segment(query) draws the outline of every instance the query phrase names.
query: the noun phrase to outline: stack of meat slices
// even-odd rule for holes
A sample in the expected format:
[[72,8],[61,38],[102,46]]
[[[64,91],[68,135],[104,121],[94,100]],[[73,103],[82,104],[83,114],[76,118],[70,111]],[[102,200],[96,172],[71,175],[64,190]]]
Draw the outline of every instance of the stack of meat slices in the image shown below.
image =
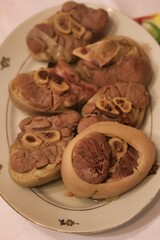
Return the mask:
[[30,72],[18,74],[14,79],[10,81],[9,88],[10,97],[14,104],[20,109],[36,116],[27,118],[21,121],[19,125],[21,130],[10,148],[9,172],[13,180],[22,185],[32,187],[41,185],[62,177],[65,185],[72,193],[80,197],[106,198],[120,195],[135,186],[144,179],[152,167],[154,160],[154,148],[152,143],[142,131],[137,129],[142,125],[149,100],[149,94],[147,87],[151,79],[152,71],[149,59],[141,46],[130,38],[123,36],[111,36],[99,41],[105,32],[109,20],[108,13],[102,9],[93,9],[81,4],[73,2],[63,4],[61,10],[33,28],[27,35],[27,44],[33,58],[44,61],[52,61],[53,65]]

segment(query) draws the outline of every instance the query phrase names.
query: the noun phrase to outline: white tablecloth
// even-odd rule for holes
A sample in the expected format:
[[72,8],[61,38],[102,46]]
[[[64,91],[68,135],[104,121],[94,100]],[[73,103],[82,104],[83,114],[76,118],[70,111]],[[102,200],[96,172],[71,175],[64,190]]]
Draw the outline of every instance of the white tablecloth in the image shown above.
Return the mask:
[[[98,240],[102,239],[115,240],[142,240],[140,239],[149,240],[151,239],[156,240],[160,240],[160,192],[149,206],[139,215],[129,222],[122,226],[116,229],[95,235],[86,235],[62,233],[44,228],[33,223],[24,218],[16,212],[0,197],[0,240],[51,240],[61,239],[70,240],[85,240],[94,239]],[[54,6],[54,4],[60,4],[64,2],[63,0],[54,1],[52,0],[4,0],[0,0],[0,44],[4,41],[7,36],[20,24],[27,19],[36,13],[46,8]],[[131,0],[133,1],[123,0],[88,0],[88,2],[92,2],[99,3],[120,11],[130,17],[137,17],[151,14],[160,11],[160,0]],[[136,200],[140,202],[140,199]]]

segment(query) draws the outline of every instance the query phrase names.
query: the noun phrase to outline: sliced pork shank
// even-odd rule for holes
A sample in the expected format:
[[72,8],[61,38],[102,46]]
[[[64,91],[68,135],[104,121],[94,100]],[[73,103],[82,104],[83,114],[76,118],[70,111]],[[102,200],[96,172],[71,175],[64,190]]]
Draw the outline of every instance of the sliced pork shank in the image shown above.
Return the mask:
[[126,192],[134,187],[142,181],[146,177],[154,163],[155,159],[155,150],[152,142],[141,130],[115,122],[102,122],[96,123],[89,127],[73,138],[67,146],[64,152],[61,167],[61,173],[63,181],[67,189],[73,194],[79,197],[100,199],[116,197]]
[[142,124],[149,101],[149,94],[144,85],[139,83],[130,82],[130,83],[123,82],[119,82],[114,85],[110,85],[100,88],[97,92],[87,103],[82,109],[82,114],[83,118],[80,121],[78,125],[78,132],[81,132],[85,128],[94,123],[100,121],[114,121],[128,125],[133,127],[140,128]]
[[23,110],[30,112],[39,113],[55,113],[64,111],[71,108],[78,109],[82,107],[93,95],[96,92],[97,88],[94,84],[83,82],[76,71],[66,63],[59,61],[54,68],[41,68],[37,70],[31,72],[18,74],[9,84],[9,90],[10,96],[13,101],[17,106]]
[[142,47],[138,43],[131,39],[127,37],[123,36],[110,36],[105,39],[89,45],[84,47],[80,47],[74,50],[73,53],[80,58],[77,65],[77,69],[80,73],[83,79],[87,81],[92,82],[99,86],[105,86],[109,84],[114,84],[118,82],[133,82],[140,83],[146,86],[148,85],[151,79],[152,71],[149,59],[146,53]]
[[72,1],[70,1],[63,4],[60,10],[49,17],[41,23],[34,26],[27,35],[26,41],[29,49],[33,57],[38,60],[49,61],[56,61],[62,59],[68,62],[73,61],[75,57],[72,53],[73,49],[74,49],[80,46],[83,46],[94,41],[103,34],[105,30],[108,25],[109,15],[105,10],[101,9],[95,9],[85,6],[87,5],[77,3]]
[[80,117],[76,111],[71,110],[62,114],[49,117],[40,116],[34,117],[29,117],[24,119],[20,122],[19,126],[21,130],[17,136],[14,142],[10,147],[10,151],[9,170],[11,176],[14,181],[22,185],[30,187],[39,186],[41,185],[57,179],[61,177],[60,170],[61,162],[64,150],[69,142],[76,134],[75,130]]

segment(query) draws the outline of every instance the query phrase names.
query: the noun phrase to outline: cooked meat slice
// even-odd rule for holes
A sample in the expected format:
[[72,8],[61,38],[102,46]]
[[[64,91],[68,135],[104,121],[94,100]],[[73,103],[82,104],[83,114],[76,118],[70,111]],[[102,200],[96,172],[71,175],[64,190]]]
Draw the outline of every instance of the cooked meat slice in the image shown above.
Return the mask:
[[138,128],[141,126],[145,115],[145,112],[149,102],[149,95],[147,90],[144,85],[137,83],[132,82],[128,83],[124,82],[119,82],[114,85],[110,85],[100,88],[95,95],[92,96],[82,109],[82,114],[83,118],[81,120],[78,125],[78,130],[79,132],[83,129],[97,121],[115,121]]
[[53,68],[44,68],[44,67],[34,71],[20,74],[11,81],[9,85],[9,90],[10,96],[14,103],[20,108],[29,112],[34,113],[57,113],[65,111],[71,108],[77,109],[77,110],[84,106],[84,105],[93,95],[97,90],[97,86],[91,83],[87,83],[83,81],[73,67],[63,61],[59,61]]
[[51,16],[46,19],[42,22],[36,25],[28,32],[26,40],[27,45],[33,57],[36,59],[44,61],[56,61],[62,59],[67,62],[71,62],[75,60],[75,56],[71,53],[74,49],[80,46],[84,46],[89,43],[95,41],[103,35],[108,25],[109,20],[109,16],[107,11],[102,9],[94,9],[86,6],[86,5],[73,2],[67,2],[62,5],[61,9]]
[[[66,147],[70,141],[75,135],[78,122],[80,119],[79,113],[73,110],[71,110],[58,115],[54,115],[49,117],[44,116],[40,116],[28,117],[22,120],[19,124],[21,130],[18,134],[14,142],[10,147],[10,159],[9,163],[11,168],[16,172],[21,173],[29,172],[36,169],[43,169],[49,165],[48,169],[52,169],[53,165],[56,166],[61,164],[63,153]],[[59,174],[60,172],[60,166],[59,168]]]
[[42,150],[48,159],[50,163],[55,163],[57,155],[57,149],[56,145],[54,145],[50,147],[46,147],[42,149]]
[[46,23],[39,23],[41,24],[37,24],[35,27],[44,33],[48,36],[52,38],[53,37],[55,33],[53,28]]
[[141,84],[131,83],[133,84],[129,84],[128,87],[126,94],[126,97],[132,102],[135,107],[140,108],[145,108],[147,105],[149,100],[149,96],[148,92],[147,92],[145,87]]
[[[77,112],[73,110],[69,110],[59,114],[48,117],[44,116],[42,116],[28,117],[21,120],[21,121],[19,124],[20,129],[24,132],[27,131],[40,131],[52,129],[61,130],[66,129],[63,131],[70,133],[75,130],[80,119],[80,114]],[[68,132],[67,130],[68,128]]]
[[103,9],[95,9],[87,7],[83,4],[77,4],[74,2],[66,2],[62,7],[62,11],[66,12],[70,12],[69,13],[74,19],[88,30],[90,30],[93,34],[97,35],[101,34],[106,27],[107,22],[108,24],[109,17],[107,12]]
[[136,150],[130,147],[126,153],[120,160],[115,170],[112,174],[112,178],[114,179],[115,178],[121,178],[126,177],[133,174],[134,173],[134,169],[138,166],[137,158],[138,160],[138,154]]
[[119,82],[131,82],[140,83],[147,87],[151,79],[152,74],[152,70],[150,62],[148,57],[146,53],[142,47],[138,43],[131,39],[124,36],[110,36],[105,39],[92,44],[88,45],[84,47],[79,47],[72,52],[81,59],[79,61],[76,67],[77,71],[81,74],[82,78],[86,80],[94,83],[101,87]]
[[77,128],[77,132],[79,133],[84,129],[93,124],[99,121],[98,117],[95,115],[96,116],[91,115],[93,116],[89,116],[85,118],[82,118],[79,123]]
[[32,159],[29,151],[23,148],[22,148],[18,150],[11,155],[10,160],[10,164],[13,170],[17,171],[18,172],[23,172],[21,173],[25,172],[30,171],[32,170],[34,166],[34,162],[33,159]]
[[48,118],[52,125],[52,128],[55,129],[62,130],[60,129],[67,128],[71,130],[75,130],[75,129],[80,119],[80,114],[77,112],[73,110],[69,110],[59,115],[56,115]]
[[41,149],[38,149],[31,152],[31,157],[34,163],[34,166],[38,169],[42,168],[47,165],[49,164],[49,163],[48,159],[44,153]]
[[110,163],[109,158],[110,160],[110,148],[108,143],[104,135],[99,133],[93,133],[79,141],[75,146],[73,150],[73,166],[78,176],[84,180],[90,183],[96,184],[98,183],[102,183],[106,178],[107,177]]
[[22,131],[33,130],[42,130],[50,128],[51,124],[47,117],[41,116],[35,116],[37,117],[32,118],[34,117],[28,117],[24,119],[22,119],[22,120],[19,124],[19,126]]

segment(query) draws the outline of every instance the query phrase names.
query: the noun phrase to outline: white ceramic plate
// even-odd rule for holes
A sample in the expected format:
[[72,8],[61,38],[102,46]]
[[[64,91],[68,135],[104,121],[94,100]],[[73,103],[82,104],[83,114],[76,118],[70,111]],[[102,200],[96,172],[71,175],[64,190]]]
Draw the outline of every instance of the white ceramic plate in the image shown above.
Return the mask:
[[[8,97],[8,82],[19,72],[23,72],[32,70],[44,65],[44,63],[37,62],[30,57],[25,41],[26,36],[28,32],[35,24],[40,22],[45,18],[49,16],[59,9],[59,8],[48,9],[36,15],[22,24],[5,40],[0,49],[0,86],[1,90],[0,97],[0,112],[1,116],[0,133],[0,189],[1,196],[19,213],[33,222],[48,228],[64,232],[88,233],[92,233],[111,229],[121,225],[131,219],[139,213],[153,200],[160,188],[160,168],[156,174],[146,178],[143,182],[133,189],[120,197],[111,201],[105,200],[101,201],[85,200],[67,196],[67,191],[61,181],[56,182],[36,189],[25,188],[18,185],[12,181],[8,173],[8,158],[9,160],[8,148],[9,144],[13,142],[19,130],[18,125],[21,119],[29,115],[17,109],[11,102]],[[110,15],[110,25],[108,30],[108,34],[125,35],[132,38],[149,49],[148,53],[153,67],[154,75],[149,89],[151,96],[151,104],[144,124],[143,129],[155,144],[157,154],[157,158],[160,163],[160,144],[159,122],[160,96],[159,92],[160,86],[160,63],[159,59],[160,53],[160,47],[144,29],[136,23],[120,13],[107,8]]]

